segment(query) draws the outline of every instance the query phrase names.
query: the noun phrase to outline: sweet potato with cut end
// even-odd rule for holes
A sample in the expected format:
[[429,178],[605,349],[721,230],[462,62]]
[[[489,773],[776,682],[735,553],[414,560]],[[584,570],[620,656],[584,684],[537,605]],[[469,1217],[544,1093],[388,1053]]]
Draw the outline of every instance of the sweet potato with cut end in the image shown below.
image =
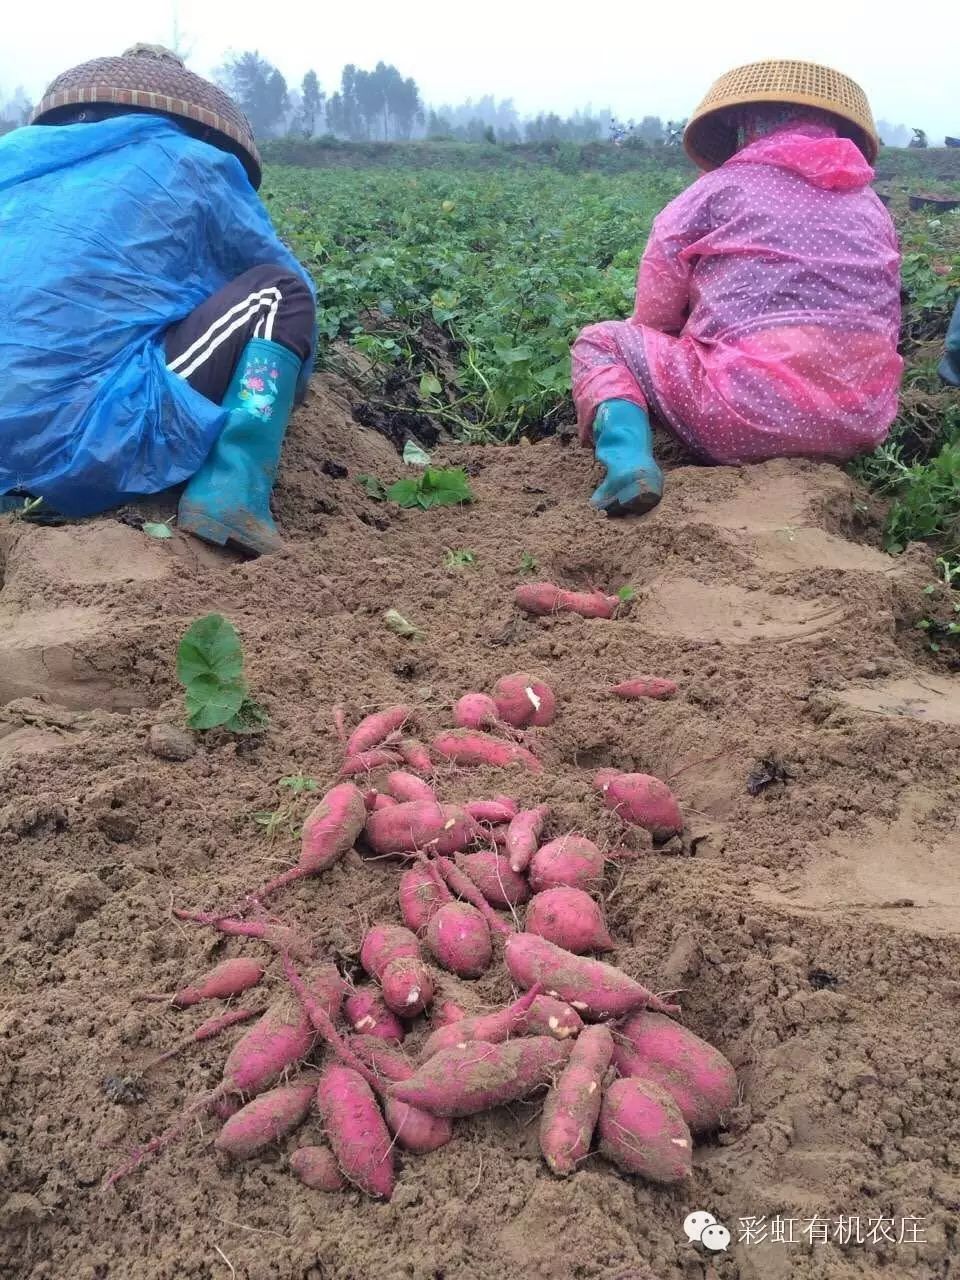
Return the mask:
[[262,965],[247,957],[233,957],[223,961],[194,983],[186,986],[171,995],[167,994],[147,993],[133,997],[138,1000],[156,1002],[169,1002],[174,1008],[185,1009],[209,999],[227,999],[240,994],[259,983],[265,973]]
[[526,871],[532,858],[538,847],[544,824],[550,815],[550,808],[545,804],[519,812],[509,823],[506,839],[505,850],[511,869],[518,874]]
[[346,743],[345,754],[347,758],[355,757],[380,746],[389,736],[403,728],[414,715],[414,707],[406,705],[398,705],[365,717],[355,729]]
[[598,591],[588,592],[567,591],[552,583],[542,582],[522,585],[515,589],[515,602],[522,611],[537,616],[570,611],[586,618],[613,619],[621,601],[615,596],[610,596]]
[[355,1033],[398,1043],[404,1039],[405,1030],[401,1022],[387,1007],[380,993],[373,989],[367,988],[358,990],[347,996],[344,1006],[344,1016]]
[[409,802],[426,801],[436,803],[437,797],[432,787],[421,778],[412,773],[397,769],[389,774],[386,782],[387,790],[394,799],[399,802]]
[[468,729],[479,729],[495,728],[501,723],[496,703],[487,695],[476,692],[469,692],[461,697],[454,706],[454,722],[457,727]]
[[529,882],[535,893],[562,886],[580,889],[586,891],[597,889],[602,882],[605,862],[602,852],[593,842],[574,832],[544,844],[532,856],[529,866]]
[[614,1061],[621,1076],[653,1080],[671,1095],[692,1132],[706,1132],[720,1127],[724,1115],[737,1105],[738,1085],[734,1067],[719,1051],[686,1027],[659,1013],[641,1011],[628,1018],[617,1031]]
[[346,779],[370,773],[378,769],[392,766],[401,763],[401,758],[397,752],[391,750],[378,748],[347,757],[339,773],[340,779]]
[[396,748],[407,768],[417,773],[429,775],[433,769],[432,760],[426,747],[419,740],[407,738],[401,740],[396,744]]
[[490,931],[486,921],[477,909],[466,902],[454,901],[443,905],[432,915],[427,926],[426,939],[432,953],[442,967],[464,978],[477,978],[489,967],[493,952]]
[[525,902],[530,896],[530,887],[525,877],[511,869],[507,858],[491,850],[457,855],[455,862],[477,887],[489,903],[495,906],[513,906]]
[[611,775],[611,771],[603,771],[594,778],[594,785],[600,790],[605,804],[625,821],[636,824],[651,832],[656,841],[663,841],[683,830],[683,820],[677,801],[667,785],[654,776],[638,773],[627,773]]
[[436,1028],[428,1037],[421,1050],[421,1060],[424,1061],[439,1051],[476,1040],[488,1043],[499,1043],[507,1039],[523,1025],[531,1005],[539,994],[539,988],[533,987],[524,995],[505,1008],[486,1014],[470,1017],[463,1017],[446,1025]]
[[426,866],[419,864],[404,872],[400,878],[399,893],[399,902],[402,919],[407,928],[418,934],[425,930],[432,915],[444,902],[454,900],[445,885],[438,885],[434,877]]
[[644,699],[663,700],[676,696],[679,688],[674,681],[664,678],[652,676],[638,676],[611,687],[610,692],[620,698],[630,700]]
[[548,1035],[558,1039],[567,1039],[577,1035],[582,1031],[584,1024],[579,1014],[567,1003],[551,996],[538,995],[531,1005],[517,1029],[517,1034],[530,1035]]
[[313,1077],[304,1082],[299,1080],[270,1090],[254,1098],[225,1122],[213,1145],[220,1151],[238,1160],[247,1159],[291,1132],[306,1118],[313,1101],[317,1085],[317,1078]]
[[556,698],[549,685],[524,671],[501,677],[494,686],[493,699],[499,718],[517,729],[529,726],[541,727],[552,723],[556,713]]
[[603,1080],[611,1062],[614,1046],[613,1037],[608,1027],[602,1024],[585,1028],[574,1043],[568,1060],[556,1082],[548,1092],[542,1113],[540,1129],[540,1147],[547,1164],[554,1173],[564,1176],[574,1172],[577,1165],[589,1152],[601,1105]]
[[467,813],[478,822],[494,825],[508,823],[518,812],[517,802],[508,796],[498,796],[490,800],[470,801],[463,806]]
[[655,1182],[667,1184],[682,1181],[692,1175],[692,1137],[682,1115],[670,1095],[653,1082],[636,1078],[616,1079],[604,1092],[598,1123],[600,1153],[622,1170]]
[[290,1168],[297,1178],[309,1188],[329,1192],[341,1191],[348,1185],[340,1170],[335,1156],[330,1148],[325,1146],[306,1146],[297,1149],[290,1157]]
[[376,854],[405,854],[424,848],[439,838],[443,832],[447,818],[441,805],[435,799],[404,802],[367,816],[365,830],[366,840]]
[[[384,1113],[387,1125],[400,1147],[416,1154],[425,1154],[437,1150],[448,1143],[452,1137],[452,1126],[449,1119],[436,1116],[386,1094],[384,1101]],[[415,1069],[401,1052],[380,1041],[370,1041],[364,1037],[356,1037],[352,1043],[355,1053],[385,1082],[408,1080]]]
[[537,893],[528,904],[525,919],[525,932],[535,934],[567,950],[578,954],[612,949],[614,945],[606,926],[600,906],[592,897],[581,889],[566,887],[556,887]]
[[677,1011],[677,1006],[665,1004],[661,999],[619,969],[595,959],[575,955],[538,936],[528,933],[517,933],[506,939],[504,957],[510,975],[524,990],[541,981],[546,992],[568,1002],[575,1010],[593,1020],[615,1018],[645,1006],[666,1013]]
[[342,1172],[349,1181],[371,1196],[390,1200],[395,1182],[391,1138],[372,1089],[359,1073],[340,1065],[330,1065],[323,1073],[317,1087],[316,1102],[326,1135]]
[[473,730],[454,730],[439,734],[432,744],[434,751],[445,759],[464,766],[482,766],[504,768],[518,765],[534,772],[542,772],[543,765],[529,750],[515,743],[496,738],[482,732]]
[[456,1117],[470,1115],[518,1100],[550,1083],[569,1055],[570,1043],[546,1037],[524,1037],[496,1044],[478,1041],[439,1051],[419,1067],[411,1079],[393,1084],[391,1092],[396,1098],[436,1115]]

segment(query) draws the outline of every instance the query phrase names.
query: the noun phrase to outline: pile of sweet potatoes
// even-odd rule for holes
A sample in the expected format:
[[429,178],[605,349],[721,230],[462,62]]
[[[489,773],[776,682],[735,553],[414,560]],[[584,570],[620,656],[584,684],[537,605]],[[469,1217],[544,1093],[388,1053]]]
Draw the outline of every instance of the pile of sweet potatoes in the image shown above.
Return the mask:
[[[314,1114],[325,1142],[314,1139],[290,1153],[289,1168],[308,1186],[332,1192],[350,1184],[383,1199],[394,1190],[396,1152],[429,1154],[454,1138],[453,1120],[544,1093],[539,1142],[546,1164],[556,1175],[570,1175],[594,1148],[622,1171],[666,1183],[690,1177],[694,1135],[717,1129],[738,1098],[732,1064],[673,1017],[680,1009],[597,955],[617,949],[599,901],[606,859],[599,847],[578,832],[553,830],[547,805],[523,809],[506,793],[455,805],[442,798],[435,761],[541,770],[534,732],[556,716],[556,698],[547,683],[520,672],[499,681],[490,694],[467,694],[455,704],[455,728],[435,736],[430,749],[409,734],[415,708],[401,705],[368,717],[348,736],[337,718],[345,755],[341,775],[304,822],[298,864],[245,896],[230,912],[176,912],[229,936],[259,939],[278,953],[283,971],[267,1003],[209,1018],[191,1039],[203,1039],[256,1016],[228,1054],[220,1084],[187,1106],[173,1125],[108,1175],[108,1186],[185,1131],[196,1114],[209,1111],[225,1121],[213,1144],[228,1158],[249,1159],[287,1137]],[[358,940],[357,956],[367,980],[349,982],[293,924],[266,915],[262,904],[291,882],[323,872],[352,847],[398,863],[398,918],[376,922]],[[665,838],[683,828],[679,808],[667,785],[647,775],[605,771],[595,781],[604,802],[624,819]],[[263,965],[237,955],[166,998],[175,1009],[248,995],[266,980]],[[472,1016],[442,993],[445,982],[430,962],[467,981],[502,963],[520,995],[503,1008]]]

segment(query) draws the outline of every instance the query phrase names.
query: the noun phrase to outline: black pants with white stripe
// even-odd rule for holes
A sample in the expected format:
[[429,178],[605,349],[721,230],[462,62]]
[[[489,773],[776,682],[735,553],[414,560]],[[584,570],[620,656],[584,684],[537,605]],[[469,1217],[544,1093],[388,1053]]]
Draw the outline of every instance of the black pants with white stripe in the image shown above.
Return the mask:
[[166,333],[166,351],[168,368],[188,381],[194,389],[216,403],[222,402],[230,383],[239,357],[247,342],[256,337],[268,339],[287,347],[303,360],[310,353],[315,321],[314,303],[307,285],[299,275],[279,265],[265,265],[251,269],[213,295]]

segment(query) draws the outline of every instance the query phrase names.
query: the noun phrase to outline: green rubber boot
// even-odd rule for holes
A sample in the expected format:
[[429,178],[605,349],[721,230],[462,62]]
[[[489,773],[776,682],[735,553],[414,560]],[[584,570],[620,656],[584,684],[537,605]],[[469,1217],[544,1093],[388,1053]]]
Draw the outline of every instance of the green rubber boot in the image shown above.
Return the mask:
[[606,470],[606,478],[590,498],[591,505],[607,512],[608,516],[619,516],[646,512],[658,504],[663,492],[663,475],[653,456],[651,428],[647,412],[630,401],[615,399],[602,402],[596,412],[594,423],[595,456]]
[[181,496],[178,513],[178,527],[214,544],[235,543],[259,555],[281,550],[282,543],[270,512],[270,499],[302,364],[298,356],[283,345],[255,337],[244,348],[222,405],[230,411],[227,421],[205,462],[189,481]]

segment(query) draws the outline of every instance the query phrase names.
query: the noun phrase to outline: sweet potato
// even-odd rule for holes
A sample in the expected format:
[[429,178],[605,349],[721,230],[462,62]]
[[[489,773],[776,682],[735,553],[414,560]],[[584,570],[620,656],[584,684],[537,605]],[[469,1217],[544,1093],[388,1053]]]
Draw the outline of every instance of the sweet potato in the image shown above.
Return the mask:
[[603,1080],[612,1060],[614,1044],[609,1028],[601,1024],[585,1028],[574,1043],[568,1060],[555,1084],[549,1089],[543,1108],[540,1129],[540,1147],[547,1164],[554,1173],[564,1176],[574,1172],[577,1165],[589,1152],[601,1105]]
[[690,1177],[692,1172],[692,1141],[690,1131],[671,1096],[653,1082],[636,1078],[616,1079],[604,1092],[598,1122],[599,1152],[622,1170],[659,1183],[675,1183]]
[[521,766],[533,772],[542,772],[543,765],[529,750],[515,743],[502,740],[478,731],[468,730],[454,730],[439,734],[431,745],[437,754],[457,764],[468,766],[481,766],[505,768],[513,766]]
[[430,845],[431,850],[441,855],[448,855],[464,849],[478,837],[481,830],[478,824],[461,806],[446,804],[441,806],[444,819],[442,831]]
[[677,801],[667,785],[653,776],[639,773],[625,773],[611,776],[610,771],[604,771],[596,776],[594,783],[601,792],[605,804],[624,820],[638,825],[651,832],[656,841],[666,840],[683,829],[683,820]]
[[674,681],[659,677],[643,675],[627,680],[611,687],[610,692],[616,696],[627,700],[643,699],[664,700],[674,697],[678,691],[678,686]]
[[427,846],[437,839],[443,831],[447,819],[441,806],[435,799],[401,803],[391,808],[369,814],[366,821],[365,832],[366,840],[376,854],[397,854],[410,853]]
[[400,802],[414,802],[423,800],[433,802],[437,802],[437,797],[432,787],[421,778],[414,774],[401,770],[396,770],[389,774],[386,782],[387,790],[394,799]]
[[525,672],[519,672],[502,677],[494,686],[493,699],[498,717],[515,728],[524,728],[528,726],[545,726],[552,723],[556,713],[556,698],[550,686]]
[[529,882],[535,893],[563,886],[589,891],[597,889],[602,881],[605,862],[602,852],[595,844],[582,836],[572,833],[544,844],[533,854],[529,866]]
[[290,1169],[308,1188],[330,1192],[342,1190],[348,1185],[341,1173],[335,1157],[331,1149],[324,1146],[306,1146],[297,1149],[290,1157]]
[[509,822],[518,813],[518,806],[515,800],[506,796],[499,796],[490,800],[470,801],[463,806],[467,813],[478,822],[496,825]]
[[546,1037],[524,1037],[496,1044],[478,1041],[440,1051],[421,1065],[410,1079],[393,1085],[391,1091],[395,1097],[436,1115],[456,1117],[470,1115],[520,1099],[549,1083],[565,1062],[570,1052],[570,1043]]
[[384,767],[391,767],[401,762],[401,756],[396,752],[388,749],[378,748],[347,757],[338,775],[342,779],[346,779],[360,775],[367,774]]
[[316,1093],[317,1079],[311,1076],[305,1083],[300,1080],[270,1090],[254,1098],[233,1115],[223,1126],[215,1141],[216,1148],[235,1159],[248,1159],[272,1143],[292,1132],[307,1116]]
[[677,1006],[665,1004],[661,999],[617,968],[590,958],[577,956],[531,933],[517,933],[506,940],[504,955],[507,968],[516,983],[526,990],[536,982],[542,982],[546,992],[568,1002],[579,1012],[594,1020],[618,1017],[642,1007],[648,1007],[663,1013],[677,1012]]
[[653,1080],[671,1095],[692,1133],[714,1130],[722,1124],[723,1116],[737,1105],[738,1089],[736,1074],[731,1063],[715,1048],[684,1026],[658,1013],[642,1011],[632,1015],[617,1031],[614,1061],[621,1076]]
[[345,753],[347,758],[358,756],[365,752],[378,747],[392,734],[404,727],[414,714],[414,707],[405,705],[398,705],[365,717],[351,734],[346,744]]
[[492,908],[482,893],[464,871],[448,858],[440,857],[435,860],[436,867],[451,891],[477,909],[491,928],[498,932],[507,934],[513,932],[512,928],[503,921]]
[[616,596],[608,596],[598,591],[588,592],[576,592],[564,590],[552,583],[541,582],[518,586],[515,591],[515,601],[519,608],[525,612],[538,616],[562,612],[571,612],[587,618],[612,619],[616,614],[620,601]]
[[421,774],[430,774],[434,768],[427,748],[418,739],[400,739],[396,748],[407,768]]
[[539,988],[535,985],[526,994],[503,1009],[487,1014],[463,1018],[436,1029],[430,1034],[422,1047],[420,1057],[424,1061],[439,1051],[472,1041],[482,1041],[488,1043],[499,1043],[507,1039],[523,1026],[530,1007],[539,994]]
[[500,723],[497,705],[491,697],[481,693],[471,692],[462,696],[454,706],[454,723],[458,728],[477,729],[496,728]]
[[372,988],[359,989],[348,995],[344,1004],[344,1016],[355,1033],[398,1043],[404,1039],[405,1030],[401,1022],[386,1006],[380,993]]
[[[447,1144],[452,1139],[452,1126],[449,1119],[438,1117],[391,1096],[386,1092],[383,1101],[385,1119],[399,1146],[416,1154],[427,1154]],[[353,1039],[352,1046],[357,1054],[374,1073],[386,1083],[409,1079],[415,1069],[401,1052],[388,1045],[360,1036]]]
[[571,952],[580,953],[611,950],[614,945],[606,926],[600,905],[583,890],[566,887],[557,887],[536,893],[528,905],[525,920],[525,932],[535,934]]
[[147,1062],[141,1069],[143,1075],[175,1056],[182,1050],[196,1043],[200,1043],[215,1037],[231,1027],[259,1016],[264,1011],[255,1009],[236,1008],[206,1020],[193,1032],[174,1046]]
[[399,802],[392,796],[387,794],[378,793],[375,796],[372,803],[368,808],[370,812],[375,812],[397,807]]
[[530,896],[530,888],[526,878],[511,869],[507,858],[492,850],[457,855],[455,862],[458,867],[477,887],[487,901],[494,906],[514,906],[525,902]]
[[263,967],[254,960],[244,957],[233,957],[223,961],[194,983],[186,986],[172,994],[145,993],[135,996],[136,1001],[167,1002],[176,1008],[183,1009],[209,999],[227,999],[240,994],[259,983],[264,975]]
[[583,1028],[583,1021],[578,1013],[569,1004],[554,997],[538,994],[517,1029],[517,1034],[530,1035],[548,1035],[558,1039],[565,1039],[578,1035]]
[[443,905],[432,915],[427,925],[426,938],[431,951],[441,966],[463,978],[477,978],[489,967],[493,952],[489,927],[480,912],[468,903],[454,901]]
[[287,952],[296,959],[310,962],[315,956],[315,949],[309,941],[290,927],[270,921],[254,921],[235,919],[217,914],[190,911],[174,908],[172,913],[175,918],[190,921],[213,928],[228,936],[248,937],[261,940],[280,952]]
[[403,1017],[415,1017],[431,1002],[433,994],[433,981],[421,958],[419,942],[410,930],[398,926],[378,925],[371,928],[364,937],[359,959],[366,972],[380,981],[385,1003],[391,1011]]
[[467,1016],[465,1009],[454,1000],[450,999],[445,999],[435,1004],[431,1012],[431,1022],[434,1027],[446,1026],[461,1020]]
[[373,1092],[361,1075],[347,1067],[335,1064],[326,1068],[317,1087],[316,1100],[326,1135],[342,1172],[349,1181],[371,1196],[390,1200],[394,1187],[394,1171],[391,1139]]
[[537,850],[543,827],[550,814],[550,808],[546,805],[541,805],[534,808],[521,811],[510,821],[507,834],[505,849],[511,869],[518,874],[526,871],[533,855]]
[[305,877],[320,873],[335,863],[356,841],[364,827],[366,812],[363,795],[356,786],[349,782],[334,787],[325,794],[306,819],[302,830],[300,855],[298,865],[274,878],[250,896],[255,901],[261,901],[280,889]]
[[426,865],[417,865],[405,871],[400,878],[399,893],[399,902],[401,914],[406,927],[415,933],[420,934],[425,930],[433,913],[446,901],[453,901],[452,896],[444,884],[438,885]]

